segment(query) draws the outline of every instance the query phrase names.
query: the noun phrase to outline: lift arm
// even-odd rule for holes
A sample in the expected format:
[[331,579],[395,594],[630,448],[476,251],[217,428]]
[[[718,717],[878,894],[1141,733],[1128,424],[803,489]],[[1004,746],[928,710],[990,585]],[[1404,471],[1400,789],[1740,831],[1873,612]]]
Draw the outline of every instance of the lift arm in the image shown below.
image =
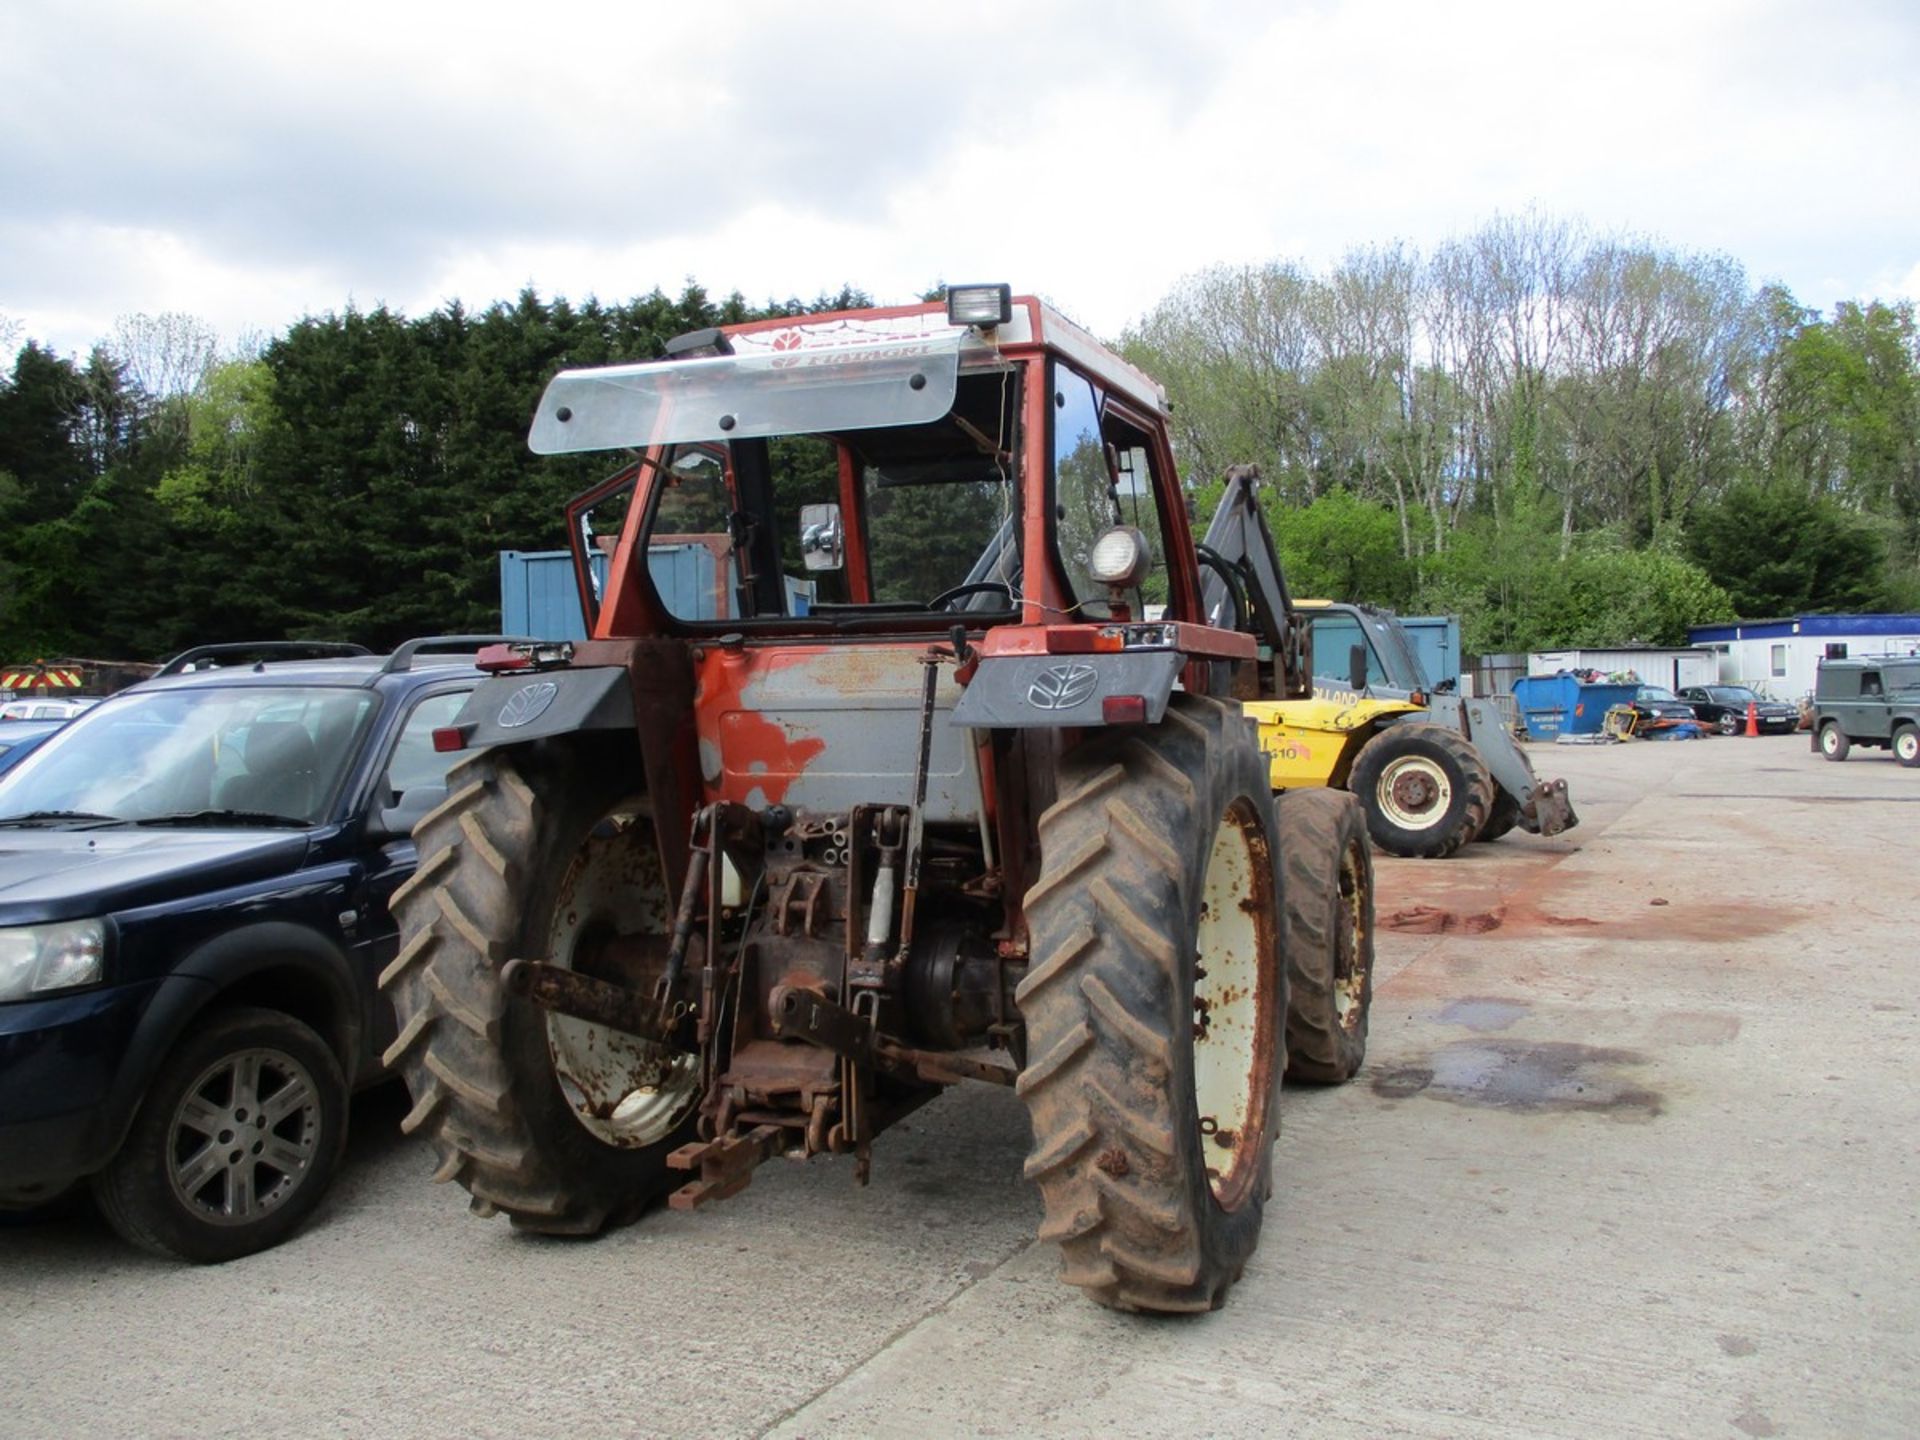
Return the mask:
[[1281,698],[1305,698],[1311,694],[1311,663],[1309,634],[1302,616],[1295,613],[1277,554],[1276,547],[1258,498],[1259,468],[1249,465],[1228,467],[1224,494],[1197,552],[1203,570],[1201,593],[1206,620],[1211,625],[1248,631],[1271,649],[1278,672],[1277,688]]

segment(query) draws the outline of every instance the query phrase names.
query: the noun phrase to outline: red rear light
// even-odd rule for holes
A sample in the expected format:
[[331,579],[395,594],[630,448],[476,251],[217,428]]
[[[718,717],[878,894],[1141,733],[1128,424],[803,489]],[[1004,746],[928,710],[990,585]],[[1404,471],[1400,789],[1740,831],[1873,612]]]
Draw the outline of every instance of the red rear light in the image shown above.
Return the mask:
[[1143,695],[1115,695],[1104,698],[1102,704],[1103,721],[1108,724],[1134,724],[1145,723],[1147,718],[1147,701]]
[[433,749],[439,753],[456,752],[465,749],[467,736],[463,729],[457,726],[435,728],[431,734]]
[[476,668],[488,673],[496,673],[533,668],[534,662],[532,655],[526,649],[507,644],[492,644],[482,648],[476,658]]

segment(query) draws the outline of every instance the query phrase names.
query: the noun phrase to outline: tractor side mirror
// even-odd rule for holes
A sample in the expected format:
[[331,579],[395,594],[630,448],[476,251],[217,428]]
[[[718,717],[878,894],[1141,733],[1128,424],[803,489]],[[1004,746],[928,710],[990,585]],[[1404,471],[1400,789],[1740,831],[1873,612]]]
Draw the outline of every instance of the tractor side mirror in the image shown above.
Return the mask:
[[844,534],[839,505],[834,503],[802,505],[800,519],[800,545],[805,568],[810,571],[840,570],[844,564]]
[[1348,682],[1349,688],[1356,692],[1366,690],[1368,682],[1368,652],[1365,644],[1355,644],[1350,647],[1349,654]]

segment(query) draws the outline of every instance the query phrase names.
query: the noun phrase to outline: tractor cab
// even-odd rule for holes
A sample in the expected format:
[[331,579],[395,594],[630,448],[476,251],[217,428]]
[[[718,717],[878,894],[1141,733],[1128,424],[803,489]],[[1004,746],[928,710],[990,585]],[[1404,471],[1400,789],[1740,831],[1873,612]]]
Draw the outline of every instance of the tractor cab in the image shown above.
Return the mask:
[[[1140,620],[1152,604],[1179,618],[1200,618],[1193,569],[1169,571],[1167,553],[1190,553],[1185,510],[1164,432],[1165,398],[1158,386],[1041,304],[990,287],[960,287],[940,306],[782,320],[682,336],[661,362],[561,373],[541,401],[530,442],[541,453],[632,447],[638,458],[569,507],[578,583],[593,637],[740,633],[743,637],[883,635]],[[612,554],[603,594],[593,583],[595,551]]]
[[1313,664],[1316,686],[1367,693],[1381,699],[1404,699],[1431,690],[1431,682],[1404,627],[1393,613],[1365,605],[1307,599],[1294,602],[1304,614],[1313,639]]

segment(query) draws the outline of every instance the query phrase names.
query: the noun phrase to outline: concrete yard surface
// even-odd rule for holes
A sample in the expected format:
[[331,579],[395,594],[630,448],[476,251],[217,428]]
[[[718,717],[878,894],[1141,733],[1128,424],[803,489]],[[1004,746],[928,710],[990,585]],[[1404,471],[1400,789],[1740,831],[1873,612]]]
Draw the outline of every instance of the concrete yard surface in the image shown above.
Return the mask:
[[951,1093],[880,1139],[865,1191],[846,1162],[766,1166],[743,1195],[702,1214],[659,1213],[594,1243],[541,1240],[468,1218],[458,1189],[430,1185],[431,1155],[393,1130],[405,1101],[388,1090],[361,1099],[349,1167],[313,1225],[281,1249],[212,1270],[177,1266],[129,1252],[91,1215],[0,1228],[0,1436],[512,1436],[689,1435],[1910,1436],[1920,1432],[1920,1087],[1915,1086],[1914,900],[1920,776],[1871,751],[1831,765],[1794,737],[1530,749],[1540,771],[1567,778],[1582,826],[1551,841],[1516,834],[1443,863],[1379,859],[1379,968],[1367,1069],[1341,1090],[1289,1090],[1263,1247],[1221,1311],[1166,1321],[1103,1312],[1060,1284],[1020,1167],[1029,1141],[1020,1102],[1000,1090]]

